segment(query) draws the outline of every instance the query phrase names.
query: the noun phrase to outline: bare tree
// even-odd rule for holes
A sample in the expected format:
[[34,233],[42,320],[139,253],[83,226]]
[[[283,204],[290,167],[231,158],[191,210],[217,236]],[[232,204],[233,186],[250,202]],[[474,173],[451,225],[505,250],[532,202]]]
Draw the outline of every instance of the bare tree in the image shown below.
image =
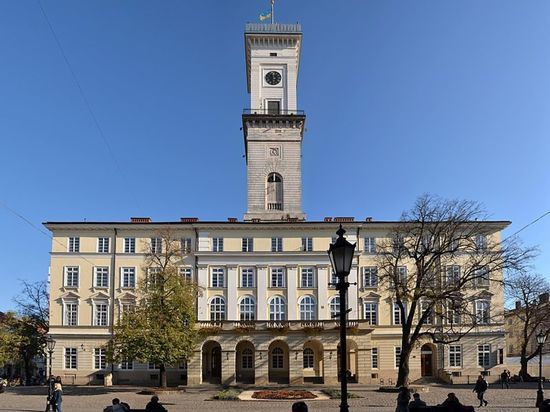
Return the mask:
[[550,293],[550,284],[542,275],[533,273],[516,271],[509,274],[506,279],[506,287],[507,297],[517,303],[516,307],[510,311],[513,317],[513,325],[517,327],[520,331],[520,370],[519,375],[525,378],[529,377],[528,370],[528,362],[539,354],[539,346],[529,348],[529,343],[533,341],[537,333],[541,331],[546,334],[550,333],[550,304],[547,299],[541,299],[541,296]]
[[506,227],[505,222],[488,222],[486,214],[477,202],[462,200],[448,200],[428,195],[422,195],[410,210],[402,214],[401,221],[378,246],[379,280],[389,291],[399,314],[402,332],[401,353],[398,371],[397,386],[409,385],[409,359],[413,348],[421,342],[448,343],[458,341],[476,326],[489,323],[489,307],[473,310],[473,288],[484,289],[495,283],[502,284],[502,273],[507,269],[522,269],[532,256],[532,250],[523,248],[513,239],[501,242],[492,235]]

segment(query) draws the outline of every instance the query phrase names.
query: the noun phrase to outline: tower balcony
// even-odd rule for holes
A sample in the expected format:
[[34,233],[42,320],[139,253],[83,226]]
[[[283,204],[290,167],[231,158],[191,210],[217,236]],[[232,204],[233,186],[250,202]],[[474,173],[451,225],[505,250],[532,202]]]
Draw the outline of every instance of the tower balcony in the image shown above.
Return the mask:
[[245,27],[245,33],[250,34],[301,34],[302,32],[300,24],[267,23],[247,23]]
[[305,110],[292,110],[276,108],[256,108],[258,109],[244,108],[243,111],[243,116],[248,116],[252,115],[263,116],[305,116]]

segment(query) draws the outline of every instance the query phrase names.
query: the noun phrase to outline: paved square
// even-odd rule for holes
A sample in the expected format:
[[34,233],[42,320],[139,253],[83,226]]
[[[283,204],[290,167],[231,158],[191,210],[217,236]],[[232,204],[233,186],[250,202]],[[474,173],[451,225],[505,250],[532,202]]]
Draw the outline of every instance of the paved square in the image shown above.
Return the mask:
[[[486,397],[489,402],[488,407],[477,408],[477,400],[470,386],[429,386],[427,392],[421,392],[421,397],[430,405],[441,403],[449,392],[455,392],[462,403],[476,406],[476,411],[524,412],[537,411],[534,406],[536,395],[536,384],[522,384],[522,386],[514,385],[508,390],[495,386],[491,386]],[[282,412],[291,410],[292,401],[214,401],[208,400],[218,391],[211,388],[188,388],[185,392],[160,395],[161,401],[170,412],[179,411],[210,411],[223,412],[248,410]],[[144,408],[150,396],[136,394],[142,388],[134,387],[68,387],[64,388],[63,412],[101,412],[105,406],[110,404],[112,398],[117,397],[137,408]],[[45,407],[45,399],[47,391],[45,387],[15,387],[0,395],[0,411],[21,412],[43,412]],[[350,411],[369,411],[394,412],[396,394],[376,392],[377,387],[351,385],[350,390],[363,398],[349,400]],[[310,411],[338,411],[339,400],[326,400],[324,401],[307,401]],[[318,386],[307,389],[320,390]],[[550,397],[550,390],[546,393]]]

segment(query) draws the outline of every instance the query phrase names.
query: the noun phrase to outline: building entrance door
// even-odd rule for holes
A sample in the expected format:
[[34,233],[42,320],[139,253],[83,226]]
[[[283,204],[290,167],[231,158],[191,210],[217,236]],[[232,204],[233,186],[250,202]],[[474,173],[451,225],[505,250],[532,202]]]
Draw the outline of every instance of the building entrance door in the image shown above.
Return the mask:
[[424,345],[421,349],[421,376],[433,376],[433,353],[432,348],[428,345]]
[[218,345],[218,347],[214,347],[212,350],[211,357],[211,375],[212,379],[216,382],[221,382],[221,349]]

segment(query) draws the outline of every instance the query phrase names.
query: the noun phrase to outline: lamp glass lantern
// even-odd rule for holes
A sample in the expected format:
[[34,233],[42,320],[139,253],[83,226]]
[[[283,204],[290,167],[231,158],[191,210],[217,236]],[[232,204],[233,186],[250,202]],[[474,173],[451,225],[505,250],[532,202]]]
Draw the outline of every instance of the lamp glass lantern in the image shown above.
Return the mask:
[[346,231],[340,226],[339,230],[336,232],[339,236],[334,244],[330,244],[328,252],[332,267],[337,276],[347,275],[350,273],[354,252],[356,245],[349,242],[343,237]]
[[56,342],[51,336],[48,336],[46,340],[46,345],[47,349],[49,352],[53,352],[55,348]]
[[536,335],[537,343],[540,345],[544,345],[545,341],[546,343],[547,336],[542,330]]

